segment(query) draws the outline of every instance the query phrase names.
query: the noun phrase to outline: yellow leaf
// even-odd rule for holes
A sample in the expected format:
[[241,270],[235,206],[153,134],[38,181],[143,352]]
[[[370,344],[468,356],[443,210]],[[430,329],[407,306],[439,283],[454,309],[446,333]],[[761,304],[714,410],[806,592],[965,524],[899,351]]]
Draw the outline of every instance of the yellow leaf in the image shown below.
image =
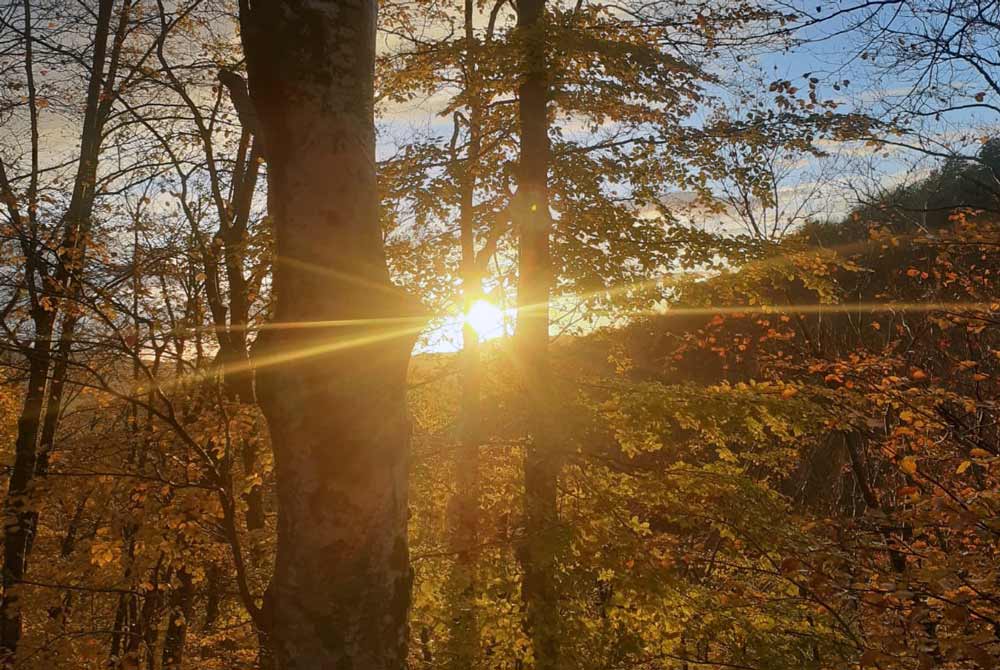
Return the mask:
[[911,456],[908,456],[903,458],[900,462],[900,468],[908,474],[912,475],[916,473],[917,469],[917,462],[915,458]]
[[956,474],[961,474],[965,472],[971,465],[971,461],[964,461],[956,468]]

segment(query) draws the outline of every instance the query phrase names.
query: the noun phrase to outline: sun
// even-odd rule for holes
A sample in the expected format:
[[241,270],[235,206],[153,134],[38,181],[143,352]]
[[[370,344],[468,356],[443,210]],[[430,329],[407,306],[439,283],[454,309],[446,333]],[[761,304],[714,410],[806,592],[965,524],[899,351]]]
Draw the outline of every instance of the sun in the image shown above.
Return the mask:
[[484,340],[497,338],[504,334],[505,326],[504,312],[485,300],[476,300],[464,315],[464,321]]

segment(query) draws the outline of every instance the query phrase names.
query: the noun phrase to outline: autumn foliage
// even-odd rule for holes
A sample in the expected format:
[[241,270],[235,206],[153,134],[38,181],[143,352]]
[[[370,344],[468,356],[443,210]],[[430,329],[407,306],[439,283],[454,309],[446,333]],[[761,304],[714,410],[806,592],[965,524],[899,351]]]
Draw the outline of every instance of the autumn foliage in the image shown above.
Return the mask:
[[[0,2],[0,473],[5,486],[0,665],[25,669],[318,669],[337,658],[372,670],[991,670],[1000,666],[1000,143],[970,118],[958,116],[962,147],[937,123],[956,114],[993,113],[992,4],[906,1],[859,3],[830,14],[795,2],[379,2],[378,38],[352,24],[375,20],[375,3],[101,0]],[[834,72],[796,72],[827,27],[855,81]],[[490,340],[462,318],[477,302],[497,313]],[[910,91],[893,105],[868,104],[889,83]],[[762,63],[791,58],[790,74],[775,74]],[[319,28],[300,18],[346,12]],[[336,49],[332,34],[356,41],[357,50]]]

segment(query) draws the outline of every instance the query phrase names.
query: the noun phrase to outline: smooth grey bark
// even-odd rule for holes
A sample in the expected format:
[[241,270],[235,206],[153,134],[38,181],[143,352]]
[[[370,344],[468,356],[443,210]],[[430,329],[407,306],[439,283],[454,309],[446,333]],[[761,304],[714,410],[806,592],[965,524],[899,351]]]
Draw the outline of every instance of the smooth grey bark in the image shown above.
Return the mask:
[[250,90],[268,167],[269,210],[276,240],[273,323],[254,344],[258,401],[269,423],[275,457],[278,507],[276,570],[266,600],[275,665],[284,670],[401,670],[406,663],[411,576],[407,542],[407,484],[410,425],[405,406],[405,380],[410,351],[423,322],[415,302],[393,286],[388,274],[378,216],[373,109],[376,3],[372,0],[242,0],[241,19]]

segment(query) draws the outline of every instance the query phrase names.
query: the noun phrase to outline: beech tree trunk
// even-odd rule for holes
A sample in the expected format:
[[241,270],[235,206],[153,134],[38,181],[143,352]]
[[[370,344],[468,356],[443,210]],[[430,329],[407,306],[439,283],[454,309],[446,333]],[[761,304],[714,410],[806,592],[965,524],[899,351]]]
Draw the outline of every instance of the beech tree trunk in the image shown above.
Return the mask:
[[551,220],[549,212],[547,183],[550,155],[547,106],[549,94],[545,41],[545,0],[519,0],[518,5],[518,36],[522,50],[522,71],[519,92],[520,154],[518,170],[518,188],[514,210],[519,240],[518,315],[515,342],[516,361],[521,370],[528,411],[529,438],[524,461],[524,498],[525,532],[519,555],[523,573],[522,596],[525,604],[527,632],[532,642],[536,669],[553,670],[559,665],[559,617],[555,567],[557,542],[555,536],[558,527],[557,486],[559,462],[553,426],[548,359],[549,325],[549,302],[551,282],[550,240]]
[[278,668],[304,670],[399,670],[404,667],[407,647],[407,616],[412,578],[407,545],[407,479],[410,426],[405,407],[405,376],[411,349],[423,322],[415,303],[394,287],[388,275],[378,217],[373,110],[376,3],[372,0],[242,0],[241,31],[247,57],[250,91],[268,164],[269,206],[276,239],[274,324],[255,343],[258,400],[269,424],[275,457],[278,505],[276,569],[267,597],[275,662]]

